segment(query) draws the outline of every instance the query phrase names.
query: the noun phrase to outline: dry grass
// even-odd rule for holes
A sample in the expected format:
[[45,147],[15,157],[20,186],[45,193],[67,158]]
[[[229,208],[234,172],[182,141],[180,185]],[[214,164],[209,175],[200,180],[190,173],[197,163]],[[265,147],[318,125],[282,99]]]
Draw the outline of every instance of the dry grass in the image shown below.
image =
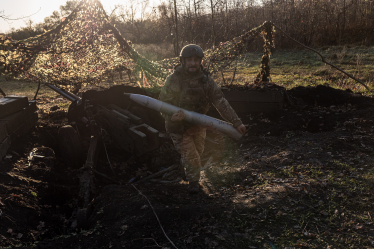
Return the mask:
[[[30,99],[33,99],[35,95],[38,85],[37,83],[32,83],[34,82],[29,83],[24,81],[16,80],[6,81],[4,78],[0,77],[0,87],[6,94],[7,95],[13,95],[26,96]],[[57,96],[57,93],[45,86],[41,86],[40,91],[39,89],[38,97],[53,97]]]
[[[271,57],[271,81],[288,89],[298,86],[325,84],[344,90],[349,89],[355,92],[366,92],[365,88],[342,73],[324,64],[316,54],[308,50],[296,50],[278,50],[273,53]],[[374,47],[347,47],[337,46],[316,49],[330,62],[365,82],[367,86],[372,89],[374,86]],[[226,68],[223,72],[226,84],[231,82],[233,75],[234,67],[237,67],[234,84],[239,84],[252,83],[255,77],[260,70],[260,63],[262,55],[261,51],[246,53],[236,64],[234,61],[232,68]],[[150,60],[160,60],[165,58],[174,56],[172,44],[165,43],[161,44],[133,44],[136,50]],[[33,98],[37,87],[37,83],[27,83],[20,81],[7,81],[0,77],[0,88],[4,90],[6,94],[13,94],[24,95]],[[127,73],[123,71],[123,76],[121,80],[118,73],[112,78],[110,84],[102,85],[102,87],[108,87],[114,84],[130,84],[136,86],[134,75],[132,75],[131,83]],[[43,86],[40,91],[39,96],[54,94],[56,93]],[[223,84],[222,74],[219,72],[212,75],[218,84]]]
[[[273,53],[271,57],[271,81],[288,89],[298,86],[302,86],[323,84],[327,84],[333,87],[345,90],[349,89],[355,92],[367,92],[363,86],[339,71],[323,63],[320,58],[314,53],[308,50],[278,50]],[[318,49],[327,61],[331,63],[361,80],[372,90],[374,86],[374,47],[336,47],[322,48]],[[260,63],[262,52],[252,52],[245,55],[236,63],[232,63],[233,68],[228,68],[223,71],[226,83],[230,82],[233,75],[234,67],[237,66],[237,70],[235,78],[234,84],[239,84],[252,83],[255,77],[260,70]],[[221,71],[212,76],[219,84],[223,83]]]

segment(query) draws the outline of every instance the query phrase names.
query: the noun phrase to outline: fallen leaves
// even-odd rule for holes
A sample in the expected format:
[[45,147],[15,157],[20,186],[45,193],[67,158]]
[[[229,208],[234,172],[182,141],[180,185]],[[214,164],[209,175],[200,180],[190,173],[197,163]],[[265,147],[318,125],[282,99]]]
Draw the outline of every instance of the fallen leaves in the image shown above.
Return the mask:
[[39,225],[37,226],[37,230],[42,230],[44,228],[45,224],[44,222],[40,221],[39,220]]
[[355,225],[355,229],[358,230],[360,230],[364,228],[364,225],[363,224],[359,224],[359,223]]
[[12,236],[16,236],[17,239],[21,239],[23,236],[23,234],[21,233],[14,233],[13,230],[14,229],[8,228],[7,233],[11,235]]
[[227,240],[223,237],[225,236],[220,235],[216,235],[217,238],[224,241],[225,240]]
[[312,233],[310,233],[306,231],[302,234],[305,236],[309,238],[313,238],[317,236],[316,235]]
[[325,216],[328,216],[329,214],[329,213],[325,211],[321,211],[320,213]]

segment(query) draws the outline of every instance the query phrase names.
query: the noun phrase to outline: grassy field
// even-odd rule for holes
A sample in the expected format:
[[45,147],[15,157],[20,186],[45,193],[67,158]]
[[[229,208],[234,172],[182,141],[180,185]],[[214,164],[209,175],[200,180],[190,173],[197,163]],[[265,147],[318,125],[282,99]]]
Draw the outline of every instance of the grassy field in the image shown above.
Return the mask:
[[[302,86],[324,84],[340,89],[349,89],[355,92],[366,92],[365,88],[360,84],[337,70],[322,62],[319,56],[315,53],[309,50],[275,50],[271,56],[271,81],[288,89],[301,85]],[[327,61],[347,72],[364,82],[370,89],[374,89],[374,47],[369,47],[365,46],[355,47],[336,46],[316,49],[324,56]],[[255,77],[260,70],[260,63],[262,55],[262,51],[248,53],[242,56],[238,61],[233,63],[231,68],[227,68],[223,73],[226,83],[230,83],[233,75],[234,68],[237,67],[234,84],[239,84],[252,83]],[[19,80],[7,81],[2,77],[0,77],[0,88],[7,94],[20,94],[32,98],[35,94],[37,87],[37,83],[27,83]],[[142,50],[140,46],[138,50],[144,52],[149,59],[161,59],[162,55],[171,56],[170,53],[166,53],[167,47],[163,46],[155,50],[154,46],[146,45]],[[46,87],[42,87],[38,96],[54,96],[54,92]],[[216,73],[213,77],[219,84],[223,84],[222,73]]]
[[[271,77],[273,82],[289,89],[299,85],[311,85],[326,84],[341,89],[350,89],[357,92],[366,91],[363,86],[337,70],[332,68],[321,61],[320,57],[314,52],[307,50],[280,50],[274,52],[271,57]],[[367,86],[372,89],[374,85],[374,47],[338,47],[333,47],[317,49],[325,58],[329,62],[349,73],[366,83]],[[230,83],[235,66],[237,66],[237,72],[235,78],[235,84],[251,83],[259,71],[262,51],[248,53],[239,60],[237,64],[233,63],[233,68],[224,71],[225,81]],[[216,74],[215,79],[222,84],[222,78],[220,74]]]
[[[12,80],[8,81],[6,80],[2,77],[0,77],[0,88],[8,95],[17,95],[26,96],[30,99],[33,99],[36,93],[38,87],[38,83],[28,82],[27,82],[20,80]],[[38,97],[55,97],[59,94],[56,93],[52,90],[47,87],[42,85],[38,93]]]

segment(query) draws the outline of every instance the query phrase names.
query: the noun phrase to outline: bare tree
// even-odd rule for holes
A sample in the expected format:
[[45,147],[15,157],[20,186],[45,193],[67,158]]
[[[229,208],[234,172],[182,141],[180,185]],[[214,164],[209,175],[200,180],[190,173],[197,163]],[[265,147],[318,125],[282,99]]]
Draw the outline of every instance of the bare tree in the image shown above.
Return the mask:
[[28,16],[23,16],[15,18],[11,18],[11,16],[10,15],[6,15],[4,10],[0,11],[0,18],[4,20],[10,21],[15,20],[19,20],[28,18],[38,13],[41,9],[41,7],[38,11]]
[[61,5],[60,8],[60,12],[62,17],[68,16],[78,5],[80,1],[78,0],[69,0],[64,4],[66,5]]
[[211,23],[211,37],[213,46],[217,45],[216,44],[216,38],[215,21],[215,11],[216,5],[220,2],[217,0],[209,0],[210,7]]
[[[374,40],[374,5],[372,0],[310,0],[306,1],[290,0],[166,0],[154,8],[150,8],[148,0],[128,0],[123,2],[123,6],[109,13],[112,20],[126,39],[130,39],[135,43],[158,43],[165,42],[173,44],[175,56],[179,53],[180,47],[187,43],[197,43],[205,48],[233,38],[241,34],[244,31],[260,25],[265,21],[271,20],[291,36],[304,44],[314,46],[356,43],[363,40],[367,44],[372,44]],[[46,17],[43,23],[36,23],[26,22],[24,28],[11,30],[12,37],[23,39],[42,31],[54,28],[60,23],[61,17],[69,14],[79,2],[79,0],[68,0],[65,5],[60,7],[59,11],[53,12],[51,16]],[[276,31],[276,44],[278,48],[290,46],[289,40]],[[0,18],[11,20],[9,16],[5,16],[4,11],[0,13]]]
[[175,53],[177,56],[179,52],[179,48],[178,31],[178,15],[177,4],[176,0],[173,0],[174,4],[174,10],[175,26]]

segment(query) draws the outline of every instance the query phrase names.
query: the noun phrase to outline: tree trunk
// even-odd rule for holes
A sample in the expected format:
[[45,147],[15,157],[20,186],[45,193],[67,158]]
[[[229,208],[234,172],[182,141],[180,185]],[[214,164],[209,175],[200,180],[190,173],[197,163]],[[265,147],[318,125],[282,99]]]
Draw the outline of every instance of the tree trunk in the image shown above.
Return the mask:
[[174,4],[175,18],[175,34],[176,32],[175,37],[176,51],[176,55],[177,57],[179,53],[179,49],[178,32],[178,16],[176,0],[174,0]]
[[211,14],[212,30],[212,38],[213,48],[216,44],[216,36],[215,29],[214,20],[215,22],[214,13],[214,5],[213,0],[210,0],[211,8]]

